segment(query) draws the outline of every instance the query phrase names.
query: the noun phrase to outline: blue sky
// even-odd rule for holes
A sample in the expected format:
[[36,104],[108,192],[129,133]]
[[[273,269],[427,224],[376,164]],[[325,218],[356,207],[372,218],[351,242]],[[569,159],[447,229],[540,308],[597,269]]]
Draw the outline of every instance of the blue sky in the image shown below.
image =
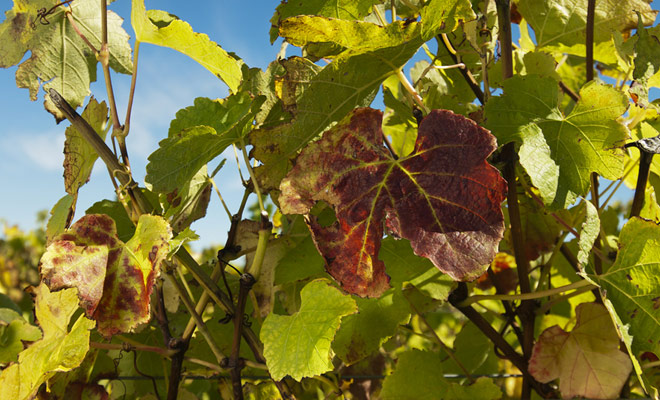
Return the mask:
[[[30,102],[27,90],[17,88],[15,84],[16,67],[0,70],[0,138],[0,219],[27,229],[36,227],[36,211],[49,209],[65,194],[62,171],[64,132],[67,122],[56,125],[51,115],[43,109],[41,92],[38,102]],[[228,94],[226,86],[208,71],[185,56],[171,50],[143,44],[140,50],[138,80],[130,134],[127,140],[134,174],[137,181],[143,183],[147,156],[157,148],[158,141],[166,137],[170,121],[178,110],[191,105],[196,97],[222,98]],[[270,61],[275,59],[280,47],[278,42],[271,46],[269,40],[270,19],[279,1],[226,2],[222,1],[189,2],[165,0],[153,1],[146,0],[146,7],[165,10],[190,23],[195,31],[206,33],[226,50],[235,52],[250,66],[265,69]],[[228,220],[215,194],[206,219],[196,222],[192,228],[203,238],[195,247],[225,243]],[[106,171],[99,160],[96,165],[89,183],[80,189],[76,219],[83,215],[84,211],[96,201],[106,198],[113,199],[114,193]],[[232,212],[236,211],[243,192],[231,152],[224,155],[229,159],[216,181]],[[122,120],[130,82],[130,76],[114,74],[113,82]],[[133,37],[130,21],[130,0],[118,0],[109,7],[124,18],[124,28]],[[98,99],[105,99],[105,90],[99,69],[99,82],[93,83],[91,89]],[[10,1],[2,0],[2,13],[12,6]],[[653,9],[660,9],[660,0],[653,2]]]

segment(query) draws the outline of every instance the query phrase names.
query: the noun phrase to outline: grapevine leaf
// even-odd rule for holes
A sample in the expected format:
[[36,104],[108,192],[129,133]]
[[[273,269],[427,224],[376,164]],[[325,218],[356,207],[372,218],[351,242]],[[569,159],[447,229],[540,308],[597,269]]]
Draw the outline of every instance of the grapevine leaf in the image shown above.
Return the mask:
[[351,115],[324,134],[322,138],[306,147],[296,161],[296,166],[281,183],[280,207],[284,213],[306,214],[317,200],[324,200],[335,208],[337,222],[324,228],[311,216],[310,227],[319,250],[326,259],[326,269],[347,291],[364,296],[379,296],[387,289],[389,279],[384,271],[384,265],[378,256],[385,225],[394,235],[409,239],[416,254],[428,258],[441,270],[457,280],[471,280],[481,275],[493,258],[504,229],[500,205],[505,195],[505,183],[497,171],[484,160],[495,148],[495,140],[488,132],[470,120],[447,111],[434,110],[421,122],[414,153],[395,160],[382,144],[381,112],[367,108],[354,111]]
[[347,20],[360,20],[371,12],[372,6],[377,1],[371,0],[320,0],[322,1],[304,2],[284,2],[277,7],[273,16],[270,21],[272,25],[270,31],[270,39],[272,44],[277,39],[281,22],[291,17],[302,15],[315,15]]
[[[97,50],[101,48],[101,7],[99,2],[94,0],[78,0],[67,6],[60,6],[48,18],[48,24],[41,24],[38,10],[42,8],[49,9],[59,3],[55,0],[45,0],[33,1],[15,0],[13,9],[7,12],[5,21],[0,25],[0,40],[3,44],[0,54],[0,67],[5,68],[18,64],[28,50],[32,56],[20,65],[16,74],[16,82],[19,88],[28,88],[31,100],[36,100],[39,88],[45,82],[44,89],[54,88],[74,107],[81,105],[85,97],[89,95],[89,84],[96,80],[96,67],[97,61],[91,49],[86,45],[65,16],[65,11],[69,11],[78,29]],[[131,48],[128,42],[129,37],[121,26],[123,20],[110,10],[108,16],[108,48],[110,56],[109,63],[111,68],[122,73],[129,73],[132,69]],[[48,99],[45,106],[59,120],[65,118]]]
[[45,283],[33,289],[35,296],[35,314],[43,333],[43,338],[35,342],[19,354],[18,363],[12,364],[0,373],[0,398],[21,400],[33,398],[40,386],[56,373],[69,371],[79,366],[88,352],[90,331],[96,324],[81,314],[69,331],[70,322],[73,315],[78,308],[78,301],[75,289],[68,289],[51,293]]
[[384,27],[373,23],[360,21],[352,21],[323,17],[302,15],[281,21],[279,35],[285,38],[289,43],[301,47],[311,43],[332,43],[347,49],[354,53],[360,53],[395,46],[415,38],[420,34],[419,25],[415,23],[407,24],[403,21],[397,21]]
[[[586,29],[587,1],[576,2],[572,0],[520,0],[517,5],[518,11],[534,30],[538,48],[544,48],[584,56],[586,47]],[[601,1],[596,3],[594,29],[595,57],[603,61],[616,63],[611,39],[613,31],[627,33],[632,29],[637,28],[637,16],[635,11],[641,12],[643,25],[649,26],[654,22],[657,12],[651,9],[649,0],[622,0],[620,1]]]
[[394,399],[426,400],[435,399],[499,399],[502,395],[500,388],[488,378],[479,378],[471,386],[463,386],[459,384],[450,382],[444,377],[441,359],[437,354],[419,350],[411,350],[400,355],[393,373],[385,378],[380,397],[385,400]]
[[73,203],[74,199],[71,195],[67,194],[58,201],[53,207],[50,212],[51,217],[49,218],[46,229],[47,240],[48,244],[55,237],[63,232],[70,224],[74,214]]
[[130,331],[138,325],[149,320],[149,310],[150,298],[154,283],[160,272],[160,263],[168,253],[171,234],[169,226],[161,217],[146,215],[141,216],[137,226],[135,235],[125,244],[117,238],[114,221],[106,215],[92,214],[83,217],[64,233],[54,239],[47,249],[42,259],[41,271],[45,281],[54,290],[66,287],[77,287],[81,304],[89,316],[97,320],[99,332],[105,336],[110,336],[117,333]]
[[636,56],[634,59],[635,67],[633,73],[633,79],[650,79],[652,76],[660,71],[660,28],[656,26],[648,29],[644,29],[641,17],[640,18],[636,32],[637,40],[635,44]]
[[378,299],[356,299],[358,310],[356,314],[346,316],[342,321],[341,327],[337,333],[332,347],[338,357],[348,365],[353,364],[378,350],[382,344],[394,334],[398,326],[407,322],[410,317],[410,308],[400,291],[391,290]]
[[620,248],[614,263],[606,272],[600,275],[590,276],[604,291],[604,297],[610,300],[616,310],[621,321],[630,327],[630,333],[633,337],[632,348],[637,357],[646,350],[660,355],[660,261],[660,243],[658,239],[660,235],[660,228],[656,223],[638,218],[633,218],[624,225],[619,238]]
[[543,332],[534,347],[529,366],[529,371],[539,382],[546,383],[559,378],[559,388],[563,398],[583,397],[588,398],[617,398],[632,369],[629,357],[619,350],[619,338],[609,314],[604,306],[594,303],[582,303],[576,309],[576,324],[572,332],[566,332],[557,325],[550,327]]
[[472,374],[487,373],[497,368],[497,359],[493,350],[492,342],[471,322],[466,322],[456,336],[453,344],[456,361],[452,358],[448,358],[443,364],[445,371],[454,373],[463,374],[465,369]]
[[[80,187],[88,181],[98,155],[94,149],[84,138],[72,124],[65,129],[64,160],[64,172],[65,190],[76,199]],[[82,113],[82,118],[86,120],[99,136],[104,140],[107,134],[106,125],[108,113],[108,108],[104,100],[100,103],[92,97]]]
[[600,221],[597,208],[590,202],[585,202],[586,206],[586,214],[585,221],[583,222],[578,243],[579,250],[577,255],[577,259],[582,268],[587,264],[592,248],[600,232]]
[[301,292],[301,305],[298,312],[290,316],[270,314],[266,317],[259,336],[264,344],[264,354],[270,374],[276,380],[280,380],[288,375],[299,382],[302,378],[321,374],[332,369],[331,343],[340,324],[342,317],[356,312],[357,308],[355,301],[329,285],[326,280],[315,280],[306,285]]
[[189,227],[193,222],[204,217],[206,214],[211,194],[212,184],[208,176],[207,167],[202,165],[202,168],[187,182],[166,195],[162,194],[160,198],[165,210],[164,218],[168,220],[172,229],[176,232],[182,231]]
[[230,55],[205,34],[194,32],[189,24],[168,13],[158,10],[145,10],[144,0],[132,0],[131,21],[138,42],[144,42],[173,49],[188,56],[196,61],[224,82],[232,92],[236,92],[242,77],[241,62]]
[[230,145],[239,141],[251,128],[253,119],[265,99],[261,97],[254,100],[245,92],[230,96],[225,101],[216,101],[204,98],[195,99],[195,105],[179,111],[170,128],[170,136],[159,143],[159,148],[149,156],[145,181],[151,185],[151,190],[161,193],[169,193],[186,184],[205,165],[216,157]]
[[557,82],[551,78],[545,78],[534,75],[512,77],[504,82],[504,95],[492,98],[486,105],[486,125],[502,144],[515,140],[522,143],[520,153],[521,162],[545,203],[553,208],[564,208],[571,204],[577,196],[585,194],[589,187],[591,173],[596,172],[608,179],[617,179],[622,175],[624,159],[622,149],[618,147],[628,135],[627,130],[617,119],[626,111],[628,103],[625,95],[609,86],[594,82],[589,83],[580,90],[581,100],[567,117],[559,109],[560,101]]
[[93,205],[84,212],[87,214],[104,214],[110,217],[114,220],[118,238],[124,242],[128,241],[135,233],[135,226],[134,224],[126,212],[126,210],[122,204],[117,201],[103,200],[93,204]]
[[8,363],[17,361],[18,354],[24,349],[23,341],[28,342],[32,342],[41,339],[42,335],[41,330],[27,321],[17,312],[11,309],[4,308],[0,308],[0,363]]
[[454,31],[461,23],[477,19],[469,0],[431,0],[422,8],[421,13],[422,36],[425,41],[431,39],[436,35],[440,33],[448,33]]
[[[167,258],[171,258],[175,254],[177,253],[180,248],[189,242],[195,241],[199,239],[199,235],[192,230],[188,227],[177,234],[174,238],[170,240],[170,250]],[[169,282],[169,280],[165,280],[165,282]]]
[[388,274],[391,278],[390,284],[395,288],[400,289],[404,289],[407,285],[411,285],[415,287],[424,294],[434,299],[439,300],[446,301],[449,295],[455,286],[454,280],[448,275],[444,274],[434,266],[432,262],[425,258],[415,255],[410,245],[409,241],[402,239],[397,240],[389,237],[382,240],[379,256],[385,264]]
[[395,72],[409,60],[423,43],[419,37],[398,45],[355,55],[350,54],[342,55],[326,66],[305,84],[304,89],[295,101],[296,109],[294,121],[271,129],[255,130],[249,139],[254,148],[251,154],[266,165],[258,170],[262,186],[267,189],[277,188],[281,180],[291,167],[291,159],[310,141],[326,129],[330,124],[343,118],[354,108],[369,105],[373,99],[381,82],[389,75]]

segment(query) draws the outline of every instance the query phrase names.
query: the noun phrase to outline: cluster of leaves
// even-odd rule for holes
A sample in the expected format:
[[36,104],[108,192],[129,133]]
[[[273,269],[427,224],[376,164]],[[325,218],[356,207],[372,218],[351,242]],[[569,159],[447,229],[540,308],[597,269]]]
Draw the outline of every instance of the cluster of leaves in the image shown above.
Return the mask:
[[[651,27],[657,14],[646,1],[477,0],[333,1],[284,2],[275,9],[270,35],[302,49],[302,56],[275,59],[266,70],[252,68],[177,17],[161,10],[146,10],[143,0],[132,0],[131,22],[137,42],[169,47],[191,57],[228,85],[230,95],[223,99],[200,98],[174,116],[167,136],[149,157],[144,189],[132,181],[124,139],[131,124],[120,123],[112,95],[108,104],[90,98],[80,116],[74,109],[85,102],[99,62],[105,74],[137,71],[121,19],[97,1],[16,0],[0,27],[0,67],[17,65],[28,50],[32,55],[18,67],[17,82],[34,99],[45,81],[47,111],[73,124],[66,130],[64,173],[66,195],[53,207],[46,231],[47,246],[40,262],[41,283],[32,282],[36,322],[9,303],[0,308],[2,334],[0,386],[1,398],[61,397],[65,393],[99,397],[203,396],[266,398],[346,395],[355,398],[494,398],[521,396],[611,398],[622,396],[658,396],[660,343],[660,164],[652,156],[660,124],[657,102],[648,101],[649,89],[660,86],[659,28]],[[187,252],[186,243],[198,239],[190,224],[204,217],[222,161],[210,172],[209,166],[230,145],[242,152],[248,176],[243,203],[233,216],[226,246],[201,265]],[[77,196],[99,156],[108,167],[118,199],[99,201],[73,224]],[[621,183],[636,189],[632,209],[609,202]],[[241,219],[250,192],[258,196],[257,220]],[[519,46],[511,44],[511,22],[520,27]],[[521,376],[510,385],[496,377],[512,372]],[[370,108],[380,90],[383,95],[383,111]],[[120,154],[105,144],[109,130]],[[149,379],[125,382],[118,378],[139,375]],[[242,270],[229,262],[246,255]],[[600,75],[592,79],[594,62]]]

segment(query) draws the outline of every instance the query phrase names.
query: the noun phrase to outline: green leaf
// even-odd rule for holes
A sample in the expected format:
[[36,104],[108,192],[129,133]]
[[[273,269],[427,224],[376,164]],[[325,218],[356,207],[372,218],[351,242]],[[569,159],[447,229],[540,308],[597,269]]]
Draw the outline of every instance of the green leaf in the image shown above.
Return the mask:
[[313,217],[309,217],[309,225],[318,248],[326,260],[327,270],[349,293],[378,298],[389,286],[384,264],[378,257],[385,226],[392,235],[408,239],[417,255],[429,258],[436,267],[456,280],[471,280],[481,275],[493,259],[504,230],[503,218],[500,205],[505,193],[505,182],[494,167],[487,163],[486,158],[495,148],[495,140],[488,132],[467,118],[442,110],[433,110],[420,124],[414,153],[396,160],[383,144],[382,112],[364,107],[357,110],[325,133],[321,139],[307,146],[296,160],[296,165],[281,183],[280,208],[284,214],[306,214],[317,201],[325,201],[334,208],[338,220],[330,226],[323,226]]
[[88,351],[90,330],[96,323],[80,315],[69,331],[71,318],[78,308],[78,301],[75,289],[67,289],[51,293],[44,283],[33,290],[36,296],[35,314],[43,332],[43,338],[35,342],[19,354],[18,363],[12,364],[0,373],[0,398],[21,400],[33,398],[40,386],[58,372],[64,372],[72,370],[80,365]]
[[266,317],[259,336],[264,344],[264,354],[270,374],[277,381],[289,375],[298,382],[304,377],[318,375],[333,369],[331,350],[331,343],[340,324],[342,317],[356,312],[357,308],[355,301],[329,285],[327,280],[315,280],[306,285],[301,292],[301,305],[299,311],[290,316],[271,314]]
[[[51,0],[41,0],[35,1],[15,0],[13,9],[6,13],[6,19],[0,26],[0,40],[3,44],[0,54],[0,67],[7,68],[20,62],[26,52],[30,51],[32,56],[20,65],[16,73],[16,82],[19,88],[28,88],[31,100],[36,100],[39,88],[43,85],[45,90],[54,88],[75,108],[82,104],[85,97],[89,95],[89,84],[96,80],[96,69],[97,61],[92,51],[83,41],[66,18],[65,11],[69,11],[79,30],[97,50],[101,48],[101,11],[100,2],[93,0],[78,0],[67,6],[60,6],[48,18],[49,24],[44,25],[39,21],[38,10],[42,8],[49,9],[58,2]],[[121,26],[123,20],[110,10],[108,16],[108,44],[110,68],[122,73],[129,73],[132,69],[131,48],[128,42],[129,37]],[[47,98],[46,107],[59,121],[65,117]]]
[[324,266],[324,261],[315,246],[313,239],[309,235],[285,254],[280,260],[275,272],[274,284],[279,285],[306,279],[312,277],[317,277],[326,276]]
[[500,388],[488,378],[479,378],[471,386],[463,386],[459,384],[450,382],[444,378],[441,359],[437,354],[418,350],[413,350],[400,354],[394,372],[385,378],[380,396],[384,400],[394,399],[403,400],[450,399],[454,400],[463,399],[499,399],[502,395]]
[[[466,370],[472,374],[482,373],[486,374],[497,368],[497,362],[492,343],[474,324],[468,321],[463,326],[454,341],[454,353],[455,357]],[[444,371],[464,375],[464,370],[451,358],[447,358],[443,365]]]
[[635,44],[636,56],[634,59],[635,67],[633,73],[633,79],[643,79],[647,80],[660,71],[660,27],[656,27],[644,29],[641,17],[636,32],[637,40]]
[[[81,186],[88,181],[98,155],[94,149],[84,138],[72,124],[65,131],[64,158],[64,174],[65,190],[75,199]],[[92,97],[82,113],[82,118],[86,120],[99,136],[104,141],[107,133],[106,126],[108,115],[108,108],[104,100],[100,103]]]
[[48,244],[55,237],[63,232],[69,226],[74,214],[73,203],[74,199],[72,195],[67,194],[59,200],[53,207],[50,212],[50,217],[48,221],[46,229],[47,240]]
[[348,365],[355,363],[377,351],[384,342],[394,335],[398,326],[407,322],[410,317],[410,307],[399,290],[391,290],[377,299],[367,299],[357,298],[358,313],[343,318],[341,326],[335,337],[332,347],[338,357]]
[[37,327],[30,324],[20,314],[14,310],[6,308],[0,308],[0,363],[8,363],[17,361],[18,354],[24,350],[24,346],[23,341],[28,342],[32,342],[41,339],[43,333]]
[[357,54],[398,45],[417,38],[420,34],[418,23],[406,23],[402,21],[397,21],[384,27],[373,23],[360,21],[352,21],[330,18],[304,15],[286,19],[280,22],[279,35],[292,44],[301,47],[310,43],[332,43],[347,49],[353,54]]
[[446,301],[450,293],[455,287],[455,281],[448,275],[443,273],[435,267],[431,261],[426,258],[415,255],[409,241],[404,239],[396,240],[390,237],[382,241],[379,256],[385,264],[387,273],[391,278],[390,283],[394,288],[403,289],[408,285],[412,285],[425,294],[433,299]]
[[548,383],[558,378],[560,391],[563,398],[583,397],[590,398],[617,398],[633,367],[628,356],[619,350],[619,338],[608,312],[603,305],[595,303],[582,303],[576,309],[576,326],[569,334],[557,325],[550,327],[543,332],[534,346],[529,365],[529,371],[539,382]]
[[656,223],[638,218],[633,218],[626,223],[622,229],[619,239],[620,249],[613,265],[604,274],[589,276],[603,288],[603,296],[611,301],[620,319],[625,325],[629,325],[629,331],[633,338],[632,346],[635,356],[639,357],[645,350],[660,354],[660,292],[660,228]]
[[41,260],[41,271],[44,279],[52,290],[76,286],[81,303],[87,314],[98,322],[98,331],[107,337],[117,333],[132,331],[137,325],[148,321],[150,317],[150,295],[153,289],[153,285],[160,272],[160,263],[168,253],[171,231],[167,222],[158,216],[144,215],[140,217],[134,236],[125,244],[117,238],[114,221],[107,215],[91,214],[83,217],[64,233],[54,239],[47,249]]
[[[199,240],[199,235],[198,235],[188,227],[183,231],[179,232],[176,236],[170,240],[170,250],[168,254],[167,258],[171,258],[179,249],[187,243],[194,241]],[[169,280],[165,280],[165,282],[169,282]]]
[[236,92],[242,77],[241,68],[241,62],[230,55],[216,43],[210,40],[208,35],[194,32],[189,24],[168,13],[158,10],[145,11],[144,0],[132,0],[131,21],[138,42],[144,42],[173,49],[190,57],[203,66],[216,76],[226,83],[232,92]]
[[150,155],[145,180],[151,186],[151,190],[161,193],[168,193],[183,186],[195,176],[201,168],[220,154],[230,145],[237,142],[250,131],[253,119],[265,99],[261,97],[254,100],[246,93],[241,92],[222,101],[216,101],[204,98],[195,99],[195,105],[179,111],[170,128],[170,136],[159,143],[159,149]]
[[453,31],[461,24],[465,22],[471,21],[477,18],[472,8],[472,5],[469,0],[431,0],[421,9],[422,38],[426,41],[430,40],[439,33],[448,33]]
[[372,5],[378,1],[372,0],[320,0],[318,1],[296,2],[284,2],[278,5],[273,16],[270,21],[272,25],[270,31],[270,36],[271,44],[278,38],[278,27],[282,21],[294,16],[301,15],[315,15],[347,20],[360,20],[371,12]]
[[554,208],[565,208],[573,202],[577,196],[585,194],[590,186],[590,174],[595,171],[607,179],[617,180],[622,174],[624,160],[621,145],[628,135],[627,130],[617,119],[627,110],[628,102],[624,94],[609,86],[594,82],[586,84],[580,92],[581,100],[567,117],[559,109],[560,101],[557,82],[551,78],[544,78],[534,75],[512,77],[504,82],[504,95],[492,98],[486,105],[486,125],[502,144],[515,140],[521,142],[520,157],[521,163],[538,189],[545,204]]
[[580,231],[580,235],[578,245],[579,250],[577,255],[577,259],[582,268],[588,263],[589,255],[600,232],[600,220],[597,208],[591,202],[585,201],[586,207],[586,215]]
[[[544,48],[584,56],[586,51],[586,27],[587,1],[559,0],[519,0],[517,9],[523,17],[534,29],[537,44],[537,48]],[[637,16],[634,11],[641,12],[644,25],[650,25],[654,22],[657,11],[652,10],[648,0],[622,0],[620,1],[602,1],[596,2],[594,27],[595,58],[608,63],[616,63],[613,45],[611,41],[612,32],[628,33],[632,29],[637,28]]]
[[121,241],[126,242],[135,234],[135,225],[126,212],[126,210],[120,202],[116,201],[112,201],[105,199],[107,200],[102,200],[95,203],[84,212],[87,214],[104,214],[110,217],[114,220],[116,228],[117,236]]
[[170,225],[175,232],[179,232],[185,230],[195,221],[204,217],[206,214],[211,195],[212,188],[212,184],[208,176],[207,167],[205,164],[189,181],[166,195],[161,193],[160,200],[165,210],[164,217],[169,221]]
[[381,82],[403,65],[412,57],[422,43],[421,39],[417,38],[398,45],[361,54],[341,56],[325,67],[305,84],[304,90],[296,100],[295,121],[271,129],[257,130],[250,136],[250,142],[254,147],[252,155],[266,165],[259,170],[261,184],[267,189],[275,189],[291,167],[291,159],[311,140],[317,136],[332,123],[342,119],[354,108],[370,104],[376,93]]

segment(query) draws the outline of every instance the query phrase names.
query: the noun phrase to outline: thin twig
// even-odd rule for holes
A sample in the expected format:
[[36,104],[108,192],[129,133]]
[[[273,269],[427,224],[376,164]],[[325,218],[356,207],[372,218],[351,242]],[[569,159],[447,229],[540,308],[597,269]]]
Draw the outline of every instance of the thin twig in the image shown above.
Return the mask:
[[138,61],[140,42],[136,41],[134,53],[133,68],[129,96],[126,113],[124,126],[122,134],[124,138],[128,136],[130,129],[130,122],[133,104],[136,85],[138,68]]

